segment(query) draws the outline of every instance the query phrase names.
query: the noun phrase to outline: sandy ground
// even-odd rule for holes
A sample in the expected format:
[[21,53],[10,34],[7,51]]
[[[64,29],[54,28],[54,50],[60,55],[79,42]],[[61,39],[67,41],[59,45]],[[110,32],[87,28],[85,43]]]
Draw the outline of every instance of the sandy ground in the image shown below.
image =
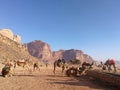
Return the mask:
[[14,75],[11,77],[3,78],[5,77],[0,76],[0,90],[117,90],[117,88],[104,85],[101,83],[96,82],[98,81],[88,79],[88,77],[75,77],[77,78],[72,77],[68,77],[64,75],[62,75],[60,69],[57,69],[56,75],[53,74],[53,68],[47,67],[49,68],[43,67],[42,66],[41,71],[35,71],[31,73],[30,72],[26,72],[25,70],[21,68],[14,70]]

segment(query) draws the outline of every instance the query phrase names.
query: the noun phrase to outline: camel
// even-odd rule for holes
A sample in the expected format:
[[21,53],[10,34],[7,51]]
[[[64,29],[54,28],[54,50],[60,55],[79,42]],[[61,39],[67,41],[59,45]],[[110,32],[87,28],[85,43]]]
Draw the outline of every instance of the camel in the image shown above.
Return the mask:
[[81,75],[87,74],[86,73],[87,71],[91,69],[94,63],[93,61],[91,64],[87,62],[83,62],[82,65],[83,66],[78,68],[80,76]]
[[2,68],[2,72],[1,72],[3,77],[8,77],[12,76],[11,69],[12,66],[14,66],[10,63],[9,63],[5,64],[6,65]]
[[109,72],[112,70],[111,66],[113,66],[115,73],[116,71],[115,61],[113,59],[110,59],[106,60],[106,62],[104,64],[107,68]]
[[40,68],[38,63],[36,63],[38,62],[34,63],[33,67],[34,71],[37,70],[41,71],[40,70]]
[[26,62],[23,58],[23,60],[14,61],[14,68],[18,67],[16,66],[22,67],[27,70],[30,71],[29,64],[28,66],[28,61],[26,59]]
[[58,59],[58,60],[54,62],[54,68],[53,72],[55,75],[55,71],[57,67],[61,67],[62,69],[62,74],[64,72],[65,68],[68,68],[68,66],[65,61],[64,59]]
[[83,62],[82,64],[82,68],[89,68],[89,69],[93,67],[91,66],[95,63],[92,62],[91,64],[86,62]]
[[83,62],[82,65],[82,67],[75,67],[73,66],[66,71],[66,75],[69,76],[74,76],[81,75],[85,75],[87,71],[91,69],[93,64],[95,63],[92,62],[91,64],[86,62]]

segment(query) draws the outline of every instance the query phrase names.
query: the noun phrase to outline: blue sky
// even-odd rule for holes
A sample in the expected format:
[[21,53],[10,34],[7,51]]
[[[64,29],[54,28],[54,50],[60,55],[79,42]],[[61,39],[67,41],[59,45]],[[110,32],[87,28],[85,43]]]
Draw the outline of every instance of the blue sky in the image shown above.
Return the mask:
[[113,58],[117,60],[120,60],[120,0],[0,0],[0,28],[7,28],[12,29],[12,30],[15,34],[19,34],[22,38],[22,43],[26,43],[29,42],[36,40],[41,40],[49,44],[51,47],[53,51],[55,50],[63,49],[67,50],[68,49],[78,49],[91,56],[95,59],[98,60],[105,60],[109,58]]

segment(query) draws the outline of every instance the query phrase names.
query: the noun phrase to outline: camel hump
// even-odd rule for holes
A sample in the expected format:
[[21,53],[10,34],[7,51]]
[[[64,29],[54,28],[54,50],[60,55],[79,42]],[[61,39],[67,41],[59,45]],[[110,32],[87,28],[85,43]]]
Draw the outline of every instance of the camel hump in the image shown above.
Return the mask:
[[108,62],[113,63],[115,63],[115,61],[116,60],[112,59]]
[[19,62],[25,62],[25,60],[24,59],[20,59],[20,60],[17,61]]

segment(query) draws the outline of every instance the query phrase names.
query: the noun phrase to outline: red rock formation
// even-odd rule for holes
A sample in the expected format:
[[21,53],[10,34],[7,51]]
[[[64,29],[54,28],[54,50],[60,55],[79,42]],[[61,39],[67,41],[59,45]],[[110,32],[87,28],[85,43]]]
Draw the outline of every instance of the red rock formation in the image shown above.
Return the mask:
[[63,58],[68,61],[70,60],[77,59],[81,61],[82,62],[87,61],[85,62],[90,62],[90,64],[93,60],[92,57],[88,56],[90,55],[85,54],[80,50],[71,49],[69,50],[61,50],[53,52],[53,56],[54,60],[57,60],[59,58]]
[[37,40],[32,42],[31,42],[27,44],[27,46],[28,50],[31,55],[40,59],[41,60],[45,60],[43,61],[50,60],[54,61],[57,60],[59,58],[63,58],[68,61],[71,60],[77,59],[81,61],[82,62],[86,61],[91,63],[93,60],[91,57],[86,54],[85,54],[80,50],[71,49],[69,50],[63,50],[55,51],[52,53],[50,46],[46,43],[39,40]]
[[46,43],[39,40],[36,40],[32,42],[26,44],[29,52],[32,56],[39,58],[41,60],[51,60],[52,58],[52,52],[49,45]]

